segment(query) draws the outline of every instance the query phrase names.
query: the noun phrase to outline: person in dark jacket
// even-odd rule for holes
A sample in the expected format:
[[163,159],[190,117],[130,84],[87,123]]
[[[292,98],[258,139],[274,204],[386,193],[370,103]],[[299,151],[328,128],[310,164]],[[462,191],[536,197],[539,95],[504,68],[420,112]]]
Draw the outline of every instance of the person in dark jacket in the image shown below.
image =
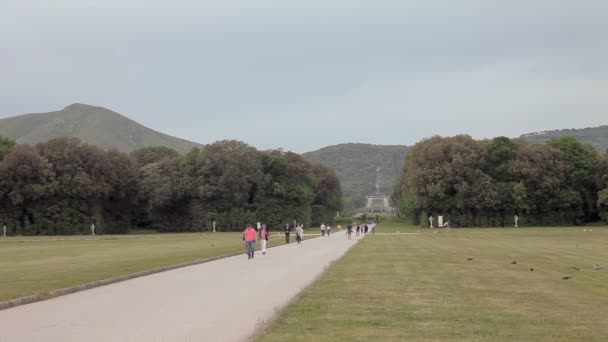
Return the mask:
[[285,231],[285,240],[288,245],[290,242],[290,236],[291,228],[289,224],[286,224]]

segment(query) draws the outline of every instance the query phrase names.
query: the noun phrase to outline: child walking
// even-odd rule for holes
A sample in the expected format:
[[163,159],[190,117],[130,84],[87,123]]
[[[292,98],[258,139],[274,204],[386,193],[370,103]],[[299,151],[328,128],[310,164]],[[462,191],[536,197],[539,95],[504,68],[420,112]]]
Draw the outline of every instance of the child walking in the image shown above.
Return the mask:
[[264,224],[262,225],[262,229],[260,232],[260,239],[262,246],[262,252],[264,256],[266,254],[266,250],[269,234],[266,224]]

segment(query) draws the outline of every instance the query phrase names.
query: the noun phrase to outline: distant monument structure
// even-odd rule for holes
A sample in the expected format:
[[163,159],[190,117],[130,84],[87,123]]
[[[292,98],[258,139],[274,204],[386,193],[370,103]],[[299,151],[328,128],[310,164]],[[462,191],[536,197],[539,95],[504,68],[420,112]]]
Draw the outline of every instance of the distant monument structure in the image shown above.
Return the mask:
[[391,206],[390,200],[389,196],[383,195],[380,190],[381,178],[381,167],[377,167],[376,171],[375,190],[375,194],[366,196],[366,206],[359,212],[370,213],[390,213],[395,211],[395,208]]

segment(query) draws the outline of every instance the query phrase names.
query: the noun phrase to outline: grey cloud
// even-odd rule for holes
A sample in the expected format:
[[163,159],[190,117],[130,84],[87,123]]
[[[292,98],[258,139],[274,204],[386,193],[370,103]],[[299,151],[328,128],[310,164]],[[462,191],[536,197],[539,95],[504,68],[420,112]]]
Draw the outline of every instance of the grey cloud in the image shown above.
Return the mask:
[[564,0],[514,1],[483,0],[453,1],[132,1],[49,1],[42,4],[10,0],[0,6],[0,30],[11,33],[0,36],[0,116],[57,109],[75,101],[104,106],[119,111],[153,128],[202,143],[225,138],[239,138],[262,148],[283,147],[301,152],[339,142],[410,144],[428,135],[468,133],[478,137],[517,135],[530,131],[604,124],[608,102],[608,47],[606,43],[608,4],[604,1],[573,2]]

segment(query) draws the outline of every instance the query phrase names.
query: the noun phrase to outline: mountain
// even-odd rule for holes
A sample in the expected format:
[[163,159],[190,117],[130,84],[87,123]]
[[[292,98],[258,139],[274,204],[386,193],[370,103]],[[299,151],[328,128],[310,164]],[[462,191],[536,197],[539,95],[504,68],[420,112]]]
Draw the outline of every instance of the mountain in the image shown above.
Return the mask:
[[375,190],[376,169],[381,166],[381,174],[380,191],[386,195],[392,195],[395,182],[400,177],[404,163],[404,159],[409,147],[401,145],[378,145],[349,143],[331,146],[303,154],[303,158],[310,161],[315,161],[334,169],[340,179],[347,208],[356,208],[363,205],[364,196],[374,194]]
[[82,104],[73,104],[58,111],[45,113],[27,114],[8,118],[0,119],[0,135],[8,137],[15,140],[19,143],[34,144],[47,141],[53,138],[64,137],[74,137],[79,138],[84,142],[108,149],[114,148],[120,151],[127,152],[143,147],[154,146],[164,146],[172,148],[181,153],[186,153],[194,147],[203,147],[196,143],[170,136],[145,127],[122,115],[104,108]]
[[569,136],[573,137],[582,143],[589,144],[597,150],[604,153],[608,150],[608,125],[603,126],[579,129],[568,129],[548,131],[525,134],[520,137],[532,143],[537,143],[542,144],[547,142],[547,140]]

